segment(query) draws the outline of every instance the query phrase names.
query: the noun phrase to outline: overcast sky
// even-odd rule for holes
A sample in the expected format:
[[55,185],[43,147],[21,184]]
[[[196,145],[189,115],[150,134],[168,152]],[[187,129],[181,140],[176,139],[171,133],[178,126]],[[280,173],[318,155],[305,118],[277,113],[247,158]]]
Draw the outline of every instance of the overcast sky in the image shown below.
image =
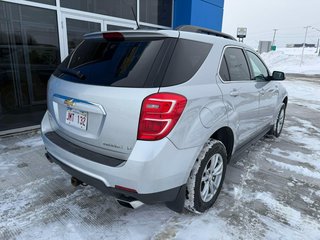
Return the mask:
[[[288,43],[303,43],[305,32],[304,26],[310,25],[320,30],[320,0],[225,0],[224,10],[223,25],[222,31],[230,34],[236,36],[237,27],[248,27],[247,39],[245,39],[245,43],[253,47],[257,47],[259,40],[272,40],[273,36],[273,29],[278,29],[276,36],[276,45],[283,46]],[[320,38],[320,32],[309,27],[307,42],[310,43],[316,43],[318,38]]]

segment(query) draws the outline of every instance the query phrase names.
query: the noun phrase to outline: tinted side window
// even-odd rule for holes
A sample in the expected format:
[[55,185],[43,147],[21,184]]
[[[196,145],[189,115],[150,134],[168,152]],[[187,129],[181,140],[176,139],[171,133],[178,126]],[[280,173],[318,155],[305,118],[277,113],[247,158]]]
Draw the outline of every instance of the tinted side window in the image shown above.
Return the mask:
[[163,81],[162,86],[170,86],[183,83],[187,81],[193,77],[193,76],[198,70],[208,55],[209,52],[212,47],[212,44],[183,39],[179,39],[176,46],[172,56],[166,73]]
[[249,58],[251,65],[254,77],[254,79],[264,79],[268,78],[268,71],[267,69],[261,60],[253,53],[249,51],[247,51],[247,54]]
[[250,80],[250,74],[249,69],[244,53],[242,49],[236,48],[227,48],[224,55],[228,68],[230,76],[230,80],[233,81],[239,81]]
[[223,57],[221,63],[219,72],[220,76],[222,79],[222,80],[226,81],[230,81],[230,77],[228,69],[226,62],[225,57]]

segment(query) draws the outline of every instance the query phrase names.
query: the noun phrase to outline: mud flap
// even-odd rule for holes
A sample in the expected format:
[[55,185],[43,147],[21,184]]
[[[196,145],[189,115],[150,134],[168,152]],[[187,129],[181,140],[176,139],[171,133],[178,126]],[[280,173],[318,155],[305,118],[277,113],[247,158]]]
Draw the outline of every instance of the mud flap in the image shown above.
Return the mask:
[[186,184],[182,186],[181,187],[179,191],[175,200],[170,202],[167,202],[165,203],[168,208],[178,213],[180,213],[182,212],[184,208],[184,204],[186,196]]

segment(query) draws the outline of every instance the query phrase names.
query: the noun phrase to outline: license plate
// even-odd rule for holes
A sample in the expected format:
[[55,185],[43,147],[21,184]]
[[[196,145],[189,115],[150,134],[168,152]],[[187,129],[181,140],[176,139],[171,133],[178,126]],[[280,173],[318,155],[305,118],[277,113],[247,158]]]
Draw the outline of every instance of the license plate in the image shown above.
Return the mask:
[[75,127],[78,128],[85,130],[87,130],[88,115],[87,112],[85,112],[69,108],[66,112],[66,122],[67,124]]

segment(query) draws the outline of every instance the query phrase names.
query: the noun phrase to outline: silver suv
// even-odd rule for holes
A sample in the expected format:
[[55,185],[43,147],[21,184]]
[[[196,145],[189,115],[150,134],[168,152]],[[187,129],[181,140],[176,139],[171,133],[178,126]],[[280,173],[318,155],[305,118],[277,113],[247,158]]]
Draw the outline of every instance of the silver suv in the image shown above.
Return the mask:
[[285,111],[288,100],[286,91],[278,81],[285,78],[283,72],[270,72],[256,52],[228,35],[206,29],[188,26],[184,26],[176,30],[160,30],[150,31],[144,30],[94,33],[86,35],[83,41],[63,62],[52,75],[48,84],[48,108],[41,125],[43,139],[49,160],[58,164],[72,176],[71,180],[74,185],[86,183],[116,197],[117,201],[124,206],[135,208],[145,203],[165,202],[170,209],[181,213],[184,207],[195,212],[203,212],[212,206],[216,200],[221,189],[228,162],[249,145],[269,132],[278,137],[281,132],[285,116]]

